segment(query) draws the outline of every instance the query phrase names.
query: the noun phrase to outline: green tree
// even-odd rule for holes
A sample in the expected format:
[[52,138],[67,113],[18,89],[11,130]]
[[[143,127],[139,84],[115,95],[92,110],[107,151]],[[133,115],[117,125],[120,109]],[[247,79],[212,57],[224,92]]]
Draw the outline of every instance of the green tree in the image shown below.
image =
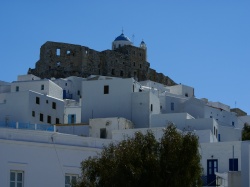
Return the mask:
[[243,128],[242,135],[242,139],[243,141],[248,140],[250,140],[250,125],[247,123],[245,123]]
[[100,155],[96,157],[89,158],[81,163],[82,172],[82,176],[77,186],[80,187],[104,187],[108,186],[115,187],[131,187],[135,186],[156,187],[161,186],[182,187],[201,186],[201,181],[202,169],[200,163],[200,159],[198,139],[194,134],[188,132],[180,133],[173,125],[169,125],[164,131],[164,134],[161,139],[157,141],[151,130],[144,135],[140,132],[136,132],[134,137],[123,141],[117,144],[111,144],[103,149]]

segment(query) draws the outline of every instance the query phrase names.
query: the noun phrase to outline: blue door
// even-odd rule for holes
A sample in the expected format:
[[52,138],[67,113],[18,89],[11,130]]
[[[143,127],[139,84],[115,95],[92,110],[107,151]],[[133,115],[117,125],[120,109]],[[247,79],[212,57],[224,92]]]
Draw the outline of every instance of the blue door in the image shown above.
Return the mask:
[[216,159],[210,159],[208,160],[207,161],[207,185],[210,186],[215,186],[216,184],[216,177],[215,172],[218,172],[218,160]]

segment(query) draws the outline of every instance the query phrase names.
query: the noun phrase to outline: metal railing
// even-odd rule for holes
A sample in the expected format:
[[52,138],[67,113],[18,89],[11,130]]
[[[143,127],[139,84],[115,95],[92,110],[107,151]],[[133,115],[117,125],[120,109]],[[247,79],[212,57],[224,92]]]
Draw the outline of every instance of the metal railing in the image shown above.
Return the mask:
[[48,131],[52,132],[56,129],[54,125],[42,124],[35,124],[25,123],[5,121],[0,121],[0,128],[4,128],[21,129],[31,130]]

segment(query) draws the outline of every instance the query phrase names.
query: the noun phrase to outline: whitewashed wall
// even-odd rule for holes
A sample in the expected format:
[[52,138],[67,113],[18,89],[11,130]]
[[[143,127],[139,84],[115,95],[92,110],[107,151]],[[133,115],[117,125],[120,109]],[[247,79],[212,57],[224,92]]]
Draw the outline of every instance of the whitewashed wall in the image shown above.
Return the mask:
[[[88,122],[89,119],[94,118],[117,117],[123,117],[127,119],[131,120],[132,116],[131,111],[132,102],[131,104],[131,94],[133,91],[133,87],[134,81],[131,77],[127,79],[113,79],[97,80],[83,81],[82,84],[82,122]],[[104,87],[105,85],[109,86],[109,93],[104,95]]]
[[89,124],[89,136],[92,137],[96,138],[100,138],[100,130],[101,128],[105,128],[106,130],[107,136],[106,138],[108,139],[112,139],[112,131],[115,130],[131,129],[133,127],[133,123],[130,121],[124,118],[97,118],[93,119],[90,119]]
[[[209,143],[201,143],[200,146],[201,150],[200,151],[202,158],[201,157],[201,162],[203,169],[204,175],[207,175],[207,160],[210,159],[218,159],[218,171],[219,173],[228,172],[229,170],[229,159],[234,157],[234,158],[238,158],[238,170],[241,171],[241,142],[239,141],[235,141],[231,142],[227,142]],[[233,151],[234,149],[234,154],[233,155]]]
[[25,130],[1,129],[0,136],[0,147],[1,151],[0,158],[0,186],[9,186],[10,182],[10,170],[20,170],[24,172],[24,187],[64,186],[65,186],[65,174],[72,174],[81,175],[80,164],[82,161],[90,156],[96,156],[101,150],[104,145],[108,145],[110,141],[101,140],[101,141],[91,138],[86,138],[72,135],[68,135],[56,133],[41,132],[37,132]]
[[[36,80],[32,81],[19,81],[11,83],[11,92],[17,92],[16,89],[17,86],[19,90],[17,91],[19,92],[31,90],[35,92],[41,93],[44,94],[49,95],[56,98],[61,99],[63,98],[63,92],[61,87],[60,87],[56,84],[49,80]],[[44,89],[42,89],[42,84],[44,87]]]

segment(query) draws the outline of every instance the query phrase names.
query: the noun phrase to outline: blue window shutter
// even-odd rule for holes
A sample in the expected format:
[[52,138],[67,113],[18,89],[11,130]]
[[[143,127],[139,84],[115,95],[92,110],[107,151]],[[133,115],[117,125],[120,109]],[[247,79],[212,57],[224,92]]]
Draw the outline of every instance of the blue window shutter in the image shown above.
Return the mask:
[[233,158],[235,159],[229,159],[229,171],[238,171],[238,158]]
[[71,115],[69,113],[68,118],[68,124],[71,124]]

